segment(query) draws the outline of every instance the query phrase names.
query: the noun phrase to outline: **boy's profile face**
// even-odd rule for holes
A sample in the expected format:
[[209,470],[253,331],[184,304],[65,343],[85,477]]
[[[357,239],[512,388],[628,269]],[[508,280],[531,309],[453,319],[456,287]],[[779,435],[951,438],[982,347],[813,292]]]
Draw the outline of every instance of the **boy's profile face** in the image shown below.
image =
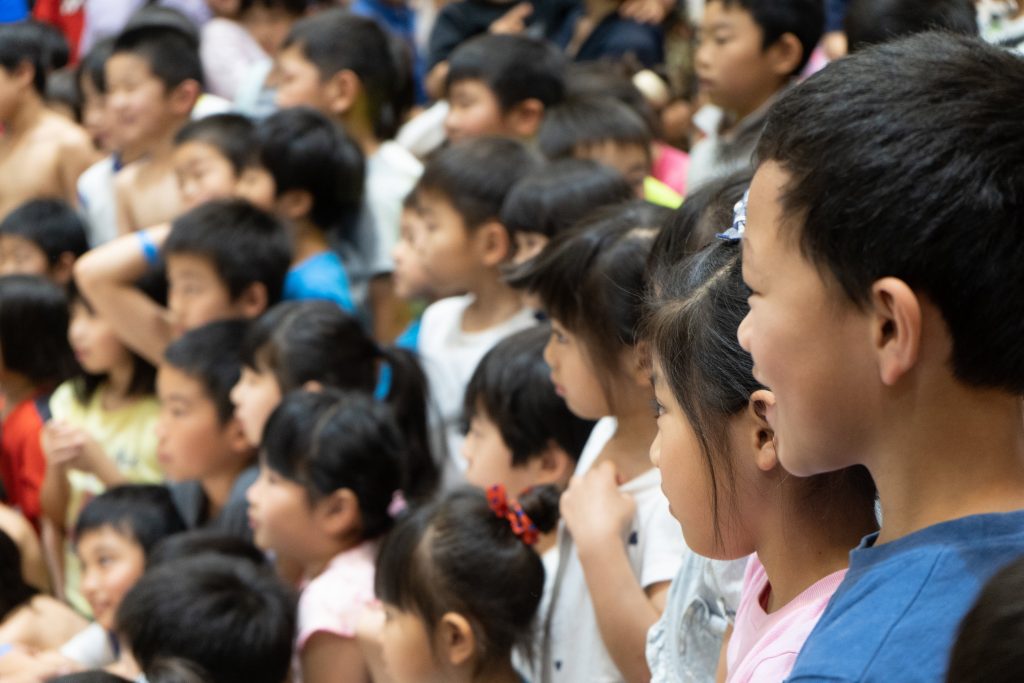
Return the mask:
[[177,335],[215,321],[239,317],[228,287],[220,278],[214,266],[207,257],[194,254],[177,253],[166,256],[166,269],[168,285],[168,306],[172,315],[174,328]]
[[566,329],[559,320],[551,319],[551,336],[544,350],[544,358],[551,370],[551,380],[557,394],[565,400],[566,405],[573,414],[583,419],[596,420],[611,414],[611,407],[597,371],[589,357],[582,338]]
[[118,141],[125,146],[132,146],[162,137],[174,119],[173,113],[169,110],[168,93],[163,82],[153,74],[148,62],[138,55],[123,52],[112,55],[105,64],[105,75],[107,87],[107,104],[110,124],[117,132]]
[[801,477],[837,470],[855,464],[866,449],[865,427],[871,422],[868,409],[879,404],[877,363],[872,351],[871,327],[865,321],[869,316],[848,301],[837,283],[825,283],[818,268],[802,254],[799,244],[799,227],[783,211],[780,196],[789,174],[774,162],[766,162],[757,170],[750,189],[746,229],[742,240],[744,281],[750,289],[750,310],[737,332],[740,344],[753,356],[755,378],[775,393],[776,405],[767,407],[766,418],[774,431],[779,458],[786,471]]
[[185,212],[210,200],[231,198],[235,193],[238,180],[233,165],[217,148],[210,144],[197,141],[189,141],[177,146],[174,151],[174,164]]
[[534,472],[533,462],[528,462],[521,466],[514,466],[512,452],[502,437],[499,427],[486,413],[481,405],[477,405],[476,411],[471,421],[461,450],[467,464],[465,475],[468,483],[477,487],[486,488],[498,483],[503,484],[512,496],[516,496],[527,489],[540,483]]
[[420,212],[423,219],[423,227],[416,244],[416,249],[433,288],[438,291],[463,291],[469,288],[483,267],[477,255],[476,240],[480,235],[467,227],[464,220],[447,197],[437,192],[425,191],[420,193]]
[[319,70],[315,64],[307,59],[301,45],[293,44],[279,53],[275,66],[278,81],[275,99],[276,106],[281,109],[302,106],[312,107],[329,115],[330,112]]
[[651,168],[650,152],[642,145],[620,142],[613,140],[607,140],[601,142],[580,146],[574,155],[576,158],[592,160],[616,170],[622,175],[633,189],[638,198],[644,198],[644,180],[650,174]]
[[480,79],[463,79],[452,84],[448,91],[449,111],[445,120],[445,128],[448,139],[453,142],[489,135],[505,135],[510,132],[506,129],[504,112],[498,99],[491,89]]
[[104,526],[86,531],[77,541],[77,553],[82,565],[81,584],[83,595],[89,603],[96,621],[108,631],[114,629],[116,612],[123,598],[143,574],[145,567],[145,553],[142,546],[130,535],[113,526]]
[[37,244],[26,238],[19,235],[9,234],[0,234],[0,276],[17,274],[34,275],[44,277],[50,277],[50,265],[46,254]]
[[393,281],[395,295],[402,299],[413,299],[430,295],[430,279],[416,250],[417,245],[425,228],[424,223],[417,209],[407,207],[403,209],[400,221],[400,235],[392,252],[394,263]]

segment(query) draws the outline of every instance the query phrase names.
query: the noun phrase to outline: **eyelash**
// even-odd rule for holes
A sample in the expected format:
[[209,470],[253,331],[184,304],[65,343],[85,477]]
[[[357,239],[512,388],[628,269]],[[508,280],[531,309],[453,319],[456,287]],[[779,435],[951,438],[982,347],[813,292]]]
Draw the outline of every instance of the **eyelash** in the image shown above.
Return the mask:
[[664,413],[664,406],[656,399],[652,399],[650,403],[651,404],[651,408],[656,418],[661,417]]

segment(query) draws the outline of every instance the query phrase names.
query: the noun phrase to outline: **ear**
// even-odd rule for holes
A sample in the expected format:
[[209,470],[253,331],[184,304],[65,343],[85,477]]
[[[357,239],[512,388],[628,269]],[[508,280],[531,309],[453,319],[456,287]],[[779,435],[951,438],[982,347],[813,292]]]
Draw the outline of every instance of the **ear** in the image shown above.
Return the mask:
[[269,307],[269,299],[266,287],[262,282],[252,282],[243,290],[234,302],[234,307],[239,316],[245,319],[253,319],[261,315]]
[[241,422],[236,417],[232,417],[222,426],[222,435],[228,448],[232,454],[250,456],[253,452],[253,447],[246,438]]
[[915,292],[902,280],[887,276],[875,282],[872,287],[873,325],[873,342],[881,379],[884,384],[891,386],[895,384],[916,365],[920,355],[922,324],[922,313],[921,304]]
[[803,57],[803,47],[796,35],[792,33],[784,33],[780,38],[767,48],[766,53],[769,58],[772,71],[781,78],[788,78],[796,69]]
[[507,261],[512,253],[511,239],[507,230],[498,220],[489,220],[474,231],[474,241],[477,248],[477,254],[482,265],[489,267],[496,267]]
[[317,503],[317,516],[324,531],[333,537],[341,537],[356,531],[361,524],[358,501],[354,492],[346,487],[335,491]]
[[471,663],[474,657],[476,646],[474,633],[470,624],[466,618],[460,614],[453,612],[447,612],[442,616],[436,632],[437,644],[436,650],[439,654],[442,661],[454,667],[459,667]]
[[279,195],[276,200],[275,213],[288,219],[294,221],[302,220],[308,217],[311,212],[313,201],[310,191],[299,189],[292,189],[284,192]]
[[536,460],[537,466],[536,476],[538,485],[551,484],[566,486],[574,471],[576,465],[564,449],[551,440]]
[[333,115],[342,116],[348,113],[355,105],[362,91],[362,85],[360,80],[354,72],[348,69],[343,69],[330,77],[324,85],[324,96],[329,110]]
[[202,89],[199,83],[193,79],[187,79],[181,83],[170,91],[167,98],[169,103],[171,112],[176,116],[181,117],[187,117],[191,112],[202,93]]
[[759,470],[767,473],[776,469],[779,463],[775,446],[774,433],[765,416],[768,408],[775,405],[774,395],[771,391],[763,389],[755,391],[751,396],[748,405],[749,423],[752,427],[751,441],[756,451],[755,462]]
[[19,86],[23,88],[34,89],[33,83],[35,79],[35,68],[31,62],[27,60],[17,64],[13,70],[7,70],[12,74],[14,79]]
[[302,385],[302,390],[307,392],[314,393],[323,393],[324,387],[322,383],[316,380],[309,380]]
[[50,278],[56,283],[62,286],[67,285],[71,280],[73,272],[73,267],[77,257],[71,252],[62,252],[56,262],[50,267]]
[[543,120],[545,112],[545,106],[539,99],[530,98],[520,102],[504,115],[506,127],[511,134],[516,137],[526,139],[535,137]]
[[631,351],[627,351],[627,361],[629,364],[627,368],[636,384],[647,389],[651,389],[651,377],[652,373],[650,349],[649,343],[645,340],[639,340]]

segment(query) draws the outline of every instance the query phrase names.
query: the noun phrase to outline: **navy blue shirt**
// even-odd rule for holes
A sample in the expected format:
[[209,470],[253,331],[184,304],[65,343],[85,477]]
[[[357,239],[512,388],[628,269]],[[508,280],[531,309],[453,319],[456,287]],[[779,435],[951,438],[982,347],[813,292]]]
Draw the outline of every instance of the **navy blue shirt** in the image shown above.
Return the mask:
[[912,683],[944,681],[951,651],[960,621],[974,602],[985,582],[999,569],[1024,554],[1024,510],[1012,513],[977,515],[941,523],[880,546],[873,547],[877,534],[866,537],[860,546],[852,551],[849,571],[804,646],[787,681],[791,683],[865,681]]
[[[644,67],[651,67],[661,64],[664,60],[663,43],[663,32],[659,27],[641,23],[622,17],[617,13],[611,13],[598,24],[584,41],[573,58],[579,62],[606,59],[616,60],[631,55]],[[565,21],[552,38],[562,49],[566,49],[572,40],[577,24],[584,14],[584,8],[580,6],[566,17]]]

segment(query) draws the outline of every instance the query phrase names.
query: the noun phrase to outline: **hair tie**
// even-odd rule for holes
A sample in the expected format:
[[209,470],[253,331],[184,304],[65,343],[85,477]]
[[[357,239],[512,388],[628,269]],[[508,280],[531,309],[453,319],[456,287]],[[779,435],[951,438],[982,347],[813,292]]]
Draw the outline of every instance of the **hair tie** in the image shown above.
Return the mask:
[[392,499],[387,509],[388,516],[395,519],[407,509],[408,505],[403,493],[400,489],[393,492]]
[[739,241],[744,236],[747,219],[747,206],[749,195],[749,187],[744,193],[742,197],[735,205],[733,211],[733,222],[731,227],[727,230],[717,235],[719,239],[732,242]]
[[518,502],[508,500],[506,489],[502,484],[496,484],[487,489],[487,498],[490,507],[497,517],[508,521],[514,534],[527,546],[533,546],[539,538],[539,533],[535,525]]

